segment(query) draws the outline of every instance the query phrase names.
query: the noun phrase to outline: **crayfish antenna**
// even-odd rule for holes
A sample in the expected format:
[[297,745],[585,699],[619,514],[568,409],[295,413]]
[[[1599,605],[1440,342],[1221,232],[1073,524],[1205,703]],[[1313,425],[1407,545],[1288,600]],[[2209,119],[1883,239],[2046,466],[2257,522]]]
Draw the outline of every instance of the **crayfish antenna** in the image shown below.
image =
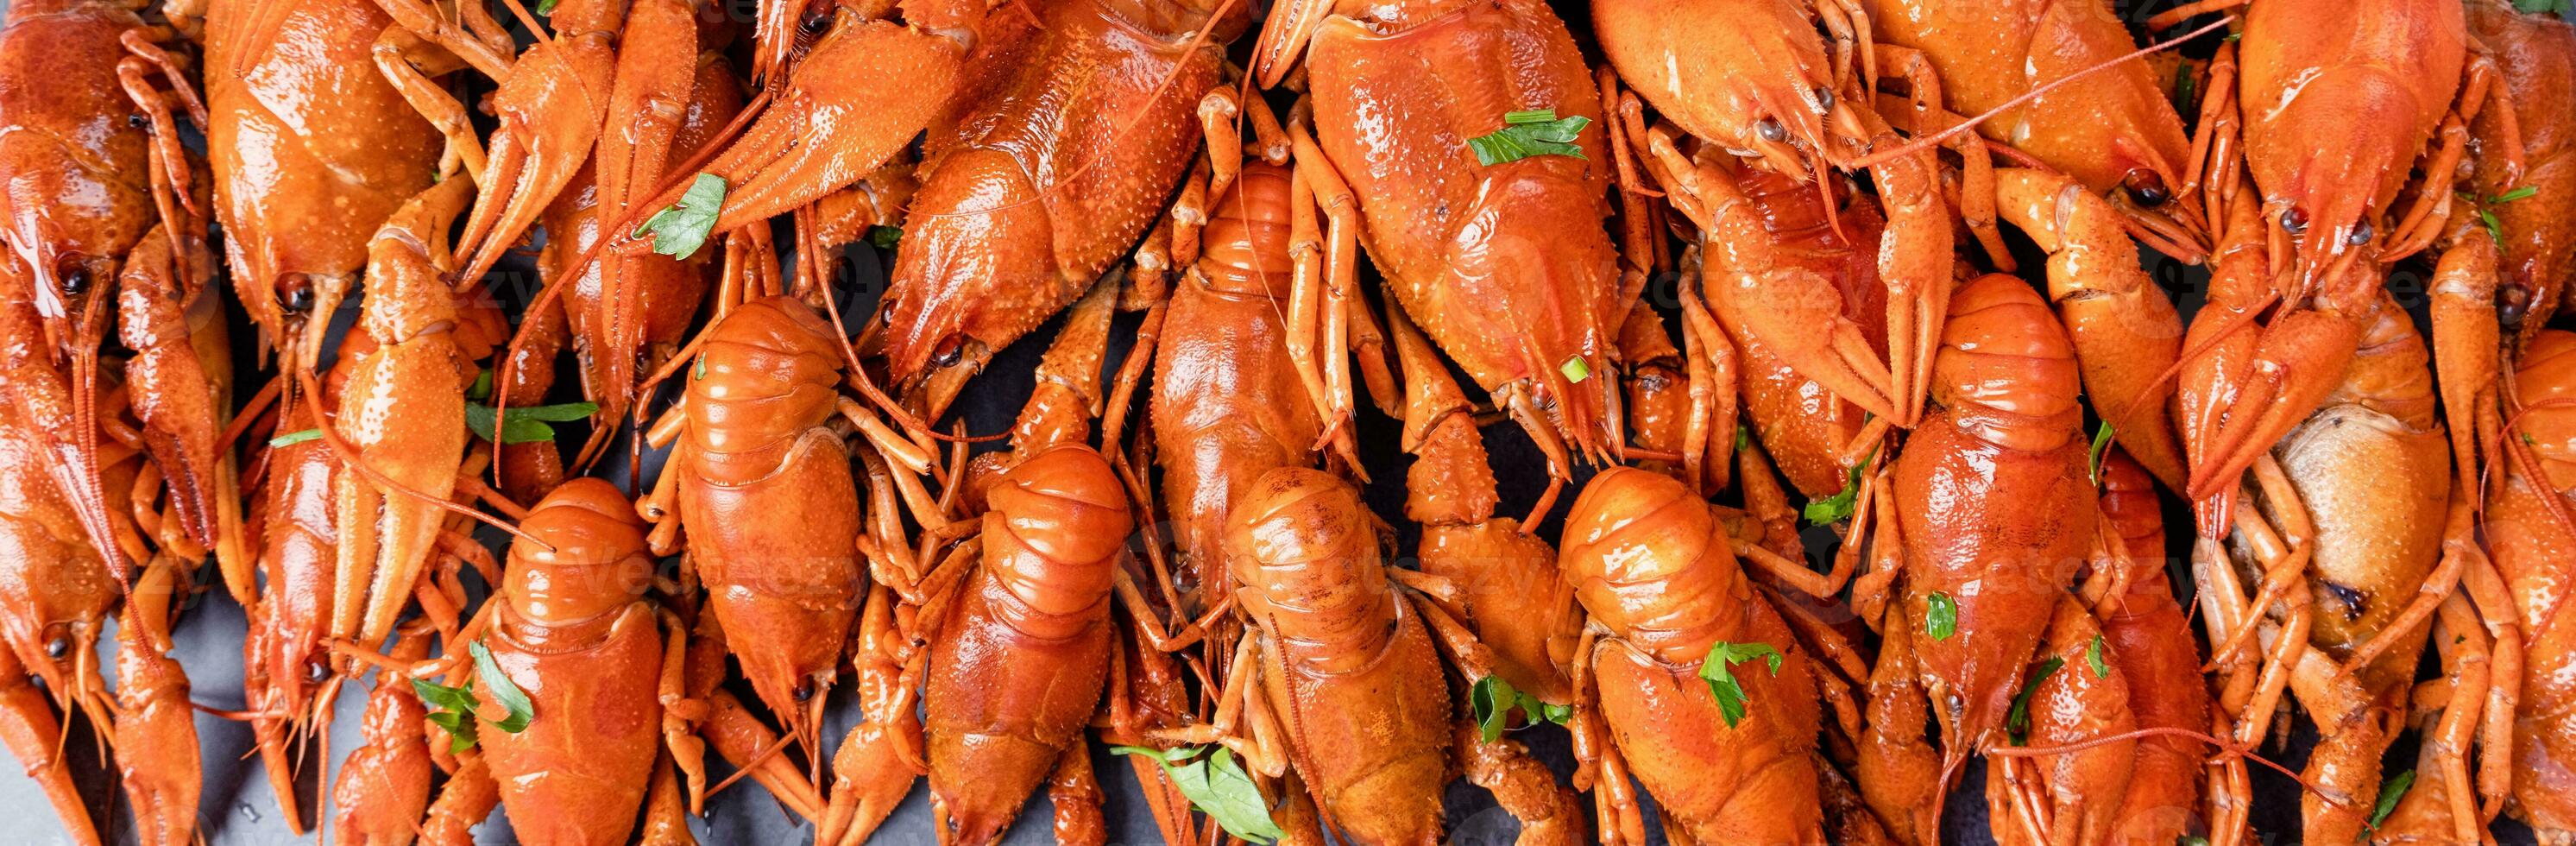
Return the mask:
[[2231,19],[2223,18],[2172,38],[2075,72],[2036,87],[1993,108],[1931,135],[1919,136],[1902,146],[1874,151],[1845,165],[1851,169],[1859,169],[1935,146],[1960,133],[1969,131],[1988,120],[2019,107],[2073,81],[2148,55],[2173,49],[2193,39],[2228,25]]

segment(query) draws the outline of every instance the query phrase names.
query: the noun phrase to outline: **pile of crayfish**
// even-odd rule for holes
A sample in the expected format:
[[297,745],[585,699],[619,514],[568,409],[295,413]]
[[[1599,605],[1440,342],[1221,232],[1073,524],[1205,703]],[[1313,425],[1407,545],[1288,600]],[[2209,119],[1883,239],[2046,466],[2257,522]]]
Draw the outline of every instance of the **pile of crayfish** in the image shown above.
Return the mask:
[[[2576,267],[2576,37],[2566,0],[758,0],[14,0],[0,35],[0,737],[75,843],[191,844],[241,834],[229,791],[269,793],[286,829],[341,843],[470,843],[499,824],[528,844],[730,842],[706,817],[721,791],[764,791],[818,844],[1000,841],[1025,814],[1069,844],[1149,830],[1167,843],[1440,843],[1468,794],[1509,816],[1519,843],[2576,843],[2576,550],[2576,331],[2567,284]],[[194,643],[199,619],[239,611],[239,643]],[[925,781],[930,832],[898,810]],[[199,733],[248,735],[238,760]]]

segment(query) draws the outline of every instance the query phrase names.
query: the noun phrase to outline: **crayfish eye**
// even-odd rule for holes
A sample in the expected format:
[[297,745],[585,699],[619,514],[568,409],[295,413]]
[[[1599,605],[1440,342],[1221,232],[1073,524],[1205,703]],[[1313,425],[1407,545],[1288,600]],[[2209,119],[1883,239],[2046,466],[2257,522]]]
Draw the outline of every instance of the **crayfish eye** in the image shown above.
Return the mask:
[[2285,231],[2292,236],[2303,236],[2309,225],[2309,214],[2303,209],[2293,207],[2284,211],[2280,214],[2280,222]]
[[307,658],[304,667],[305,682],[318,684],[326,679],[329,675],[329,668],[319,657]]
[[1786,138],[1786,130],[1784,125],[1776,119],[1771,117],[1765,117],[1756,122],[1755,126],[1757,133],[1763,140],[1775,143],[1783,142]]
[[70,650],[70,644],[67,638],[61,635],[56,635],[46,643],[45,650],[48,657],[54,659],[60,659],[66,656]]
[[2518,327],[2526,318],[2531,309],[2534,297],[2530,290],[2518,284],[2508,284],[2499,287],[2496,296],[2496,307],[2499,321],[2506,327]]
[[2356,223],[2345,239],[2346,244],[2353,246],[2360,246],[2368,243],[2373,235],[2373,229],[2367,221],[2362,221]]
[[811,679],[801,681],[791,693],[792,698],[796,701],[801,703],[811,700],[816,692],[816,688]]
[[280,292],[280,304],[289,313],[301,314],[308,311],[313,306],[313,293],[308,283],[302,283],[285,289]]
[[131,113],[126,117],[126,121],[129,127],[139,129],[150,125],[148,120],[143,114],[139,113]]
[[1830,113],[1834,107],[1836,102],[1834,95],[1828,88],[1820,86],[1813,89],[1812,93],[1816,101],[1819,114]]
[[2148,207],[2158,207],[2170,200],[2170,192],[2160,175],[2152,171],[2141,170],[2131,172],[2123,182],[2132,200],[2141,206]]
[[941,346],[934,351],[930,362],[933,366],[944,368],[957,364],[962,359],[962,340],[956,337],[952,337],[942,342]]
[[809,12],[800,20],[799,27],[802,34],[808,37],[820,37],[829,27],[833,18],[829,13],[821,12]]
[[88,292],[92,283],[92,276],[86,265],[72,264],[59,273],[58,287],[65,296],[80,296]]

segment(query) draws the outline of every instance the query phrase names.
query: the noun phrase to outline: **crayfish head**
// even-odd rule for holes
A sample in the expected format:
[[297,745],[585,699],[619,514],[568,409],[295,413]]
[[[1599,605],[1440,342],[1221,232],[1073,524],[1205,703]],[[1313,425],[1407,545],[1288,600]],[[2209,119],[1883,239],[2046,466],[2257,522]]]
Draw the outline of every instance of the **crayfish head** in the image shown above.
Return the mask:
[[2291,246],[2287,292],[2314,294],[2334,279],[2362,270],[2360,265],[2369,259],[2365,251],[2381,233],[2372,221],[2373,210],[2370,196],[2340,185],[2301,181],[2292,183],[2292,188],[2268,198],[2264,206],[2266,224],[2276,245],[2285,242]]
[[34,250],[22,251],[22,257],[34,269],[32,294],[39,311],[49,323],[79,318],[98,292],[113,283],[120,271],[119,262],[114,258],[86,253],[77,249],[65,250],[49,244],[39,244]]
[[1818,161],[1837,161],[1857,156],[1870,134],[1852,101],[1856,88],[1829,55],[1817,26],[1794,3],[1760,3],[1742,13],[1678,12],[1673,4],[1618,0],[1593,4],[1595,32],[1613,64],[1632,75],[1626,80],[1658,110],[1689,133],[1803,180],[1809,177]]
[[10,649],[18,656],[29,676],[41,681],[57,706],[65,708],[84,701],[88,688],[84,687],[86,677],[95,675],[95,647],[100,636],[98,623],[88,620],[64,620],[53,622],[32,631],[22,632],[12,625],[6,634]]
[[[2294,13],[2289,10],[2256,11],[2249,17],[2242,79],[2247,169],[2264,196],[2263,210],[2274,244],[2295,244],[2294,279],[2303,293],[2363,260],[2393,261],[2397,256],[2377,256],[2394,238],[2391,214],[2456,91],[2461,67],[2459,5],[2449,4],[2440,21],[2407,23],[2425,29],[2424,43],[2405,52],[2409,69],[2300,54],[2281,43],[2254,46],[2271,18]],[[2413,197],[2408,203],[2437,203],[2441,197]],[[2296,44],[2298,35],[2275,40]]]

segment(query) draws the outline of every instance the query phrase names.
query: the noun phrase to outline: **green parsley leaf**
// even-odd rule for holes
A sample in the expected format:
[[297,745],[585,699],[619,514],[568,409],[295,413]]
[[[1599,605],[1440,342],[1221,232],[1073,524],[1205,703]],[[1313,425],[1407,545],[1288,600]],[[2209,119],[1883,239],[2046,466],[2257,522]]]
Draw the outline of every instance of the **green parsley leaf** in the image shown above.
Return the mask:
[[1808,502],[1803,511],[1803,516],[1812,525],[1825,525],[1847,518],[1856,510],[1858,490],[1862,478],[1877,456],[1877,448],[1873,447],[1871,451],[1861,462],[1850,469],[1847,474],[1847,485],[1842,491],[1828,498]]
[[2528,14],[2544,14],[2553,13],[2563,17],[2569,16],[2571,9],[2570,0],[2514,0],[2515,9]]
[[1195,806],[1237,839],[1266,844],[1285,836],[1268,814],[1267,804],[1250,778],[1225,747],[1217,746],[1204,758],[1197,757],[1212,747],[1186,747],[1164,750],[1131,746],[1113,746],[1112,753],[1145,755],[1158,761],[1167,776]]
[[1561,155],[1585,159],[1580,147],[1573,143],[1580,131],[1590,123],[1590,118],[1575,116],[1558,119],[1553,109],[1507,112],[1504,127],[1488,135],[1468,139],[1468,144],[1482,165],[1492,166],[1538,155]]
[[415,693],[434,710],[426,716],[429,721],[447,731],[451,739],[450,753],[455,754],[474,747],[477,741],[477,729],[473,716],[477,702],[471,691],[471,679],[461,686],[447,687],[420,678],[411,681]]
[[1544,721],[1564,724],[1571,716],[1571,706],[1549,704],[1526,692],[1519,691],[1498,675],[1488,675],[1478,680],[1471,689],[1471,708],[1484,742],[1495,742],[1508,727],[1508,715],[1513,708],[1518,707],[1530,724]]
[[[553,441],[555,437],[552,428],[541,423],[520,418],[514,413],[500,429],[501,441],[507,444]],[[466,424],[477,436],[487,441],[495,440],[495,412],[490,406],[469,403],[465,408]]]
[[1476,682],[1471,689],[1471,705],[1483,742],[1492,743],[1500,738],[1508,722],[1509,711],[1518,703],[1518,693],[1509,683],[1498,675],[1487,675]]
[[449,755],[459,754],[476,746],[479,739],[478,730],[473,720],[468,714],[448,711],[438,711],[427,714],[428,721],[446,730],[450,737]]
[[558,4],[558,0],[540,0],[535,9],[536,13],[542,15],[551,15]]
[[1519,696],[1521,709],[1534,720],[1543,720],[1561,725],[1569,722],[1572,712],[1571,706],[1547,703],[1528,693],[1522,692]]
[[1707,682],[1719,705],[1721,716],[1731,729],[1746,715],[1747,695],[1728,667],[1735,664],[1759,659],[1766,661],[1770,674],[1776,677],[1782,665],[1783,657],[1777,649],[1765,643],[1736,644],[1720,641],[1713,645],[1698,674]]
[[424,679],[413,679],[411,683],[416,694],[430,707],[461,712],[473,711],[477,702],[471,691],[471,682],[455,687],[443,686]]
[[[566,422],[585,419],[598,411],[597,405],[586,401],[553,405],[508,408],[502,415],[507,419],[500,422],[501,442],[507,444],[554,441],[555,432],[548,422]],[[470,402],[465,409],[467,426],[478,436],[488,441],[494,438],[495,413],[493,407]]]
[[470,400],[482,401],[491,395],[493,374],[489,368],[484,368],[478,374],[476,380],[467,390],[466,397]]
[[2105,640],[2102,635],[2096,634],[2092,639],[2087,649],[2086,658],[2097,679],[2107,678],[2109,669],[2103,655]]
[[2111,443],[2115,428],[2105,419],[2100,422],[2091,444],[2088,456],[2090,481],[2097,486],[2101,484],[2101,472],[2107,446]]
[[1586,380],[1590,374],[1589,366],[1580,356],[1568,358],[1565,362],[1560,365],[1560,371],[1570,383],[1578,384]]
[[2197,80],[2192,74],[2193,66],[2187,63],[2178,63],[2176,67],[2174,90],[2174,101],[2178,113],[2189,115],[2198,113]]
[[318,427],[289,433],[273,437],[268,443],[271,448],[282,447],[320,439],[322,434]]
[[2379,826],[2393,811],[2398,803],[2411,787],[2416,779],[2416,771],[2408,769],[2384,780],[2367,825],[2371,831],[2376,832]]
[[2021,745],[2026,738],[2029,721],[2028,708],[2037,688],[2064,665],[2064,658],[2050,657],[2039,665],[2015,699],[2008,713],[2006,724],[2016,745]]
[[1927,597],[1926,631],[1934,640],[1946,640],[1955,633],[1957,621],[1957,606],[1954,600],[1945,593],[1935,591]]
[[597,413],[598,405],[588,402],[569,403],[509,408],[507,414],[512,417],[545,422],[569,422],[583,420]]
[[486,646],[480,641],[469,643],[469,650],[476,664],[478,677],[504,708],[506,712],[504,719],[493,722],[503,730],[514,734],[524,730],[533,718],[533,704],[522,690],[510,680],[497,663]]
[[656,212],[644,221],[631,235],[640,238],[651,234],[654,252],[676,258],[685,258],[694,254],[704,245],[716,221],[728,187],[724,178],[712,174],[700,173],[678,202]]
[[705,357],[701,355],[694,361],[693,368],[692,381],[701,380],[706,376],[707,370]]
[[1740,423],[1735,427],[1733,450],[1740,453],[1749,446],[1750,440],[1748,428]]
[[2490,235],[2491,239],[2500,249],[2504,246],[2501,223],[2491,210],[2482,207],[2477,210],[2479,219]]
[[2177,846],[2209,846],[2209,842],[2207,838],[2199,835],[2186,835],[2179,839]]
[[897,249],[904,230],[894,226],[876,225],[870,227],[865,234],[865,240],[873,246],[882,249]]
[[2537,186],[2529,185],[2523,185],[2491,198],[2488,202],[2496,204],[2506,203],[2520,200],[2535,196],[2538,192]]

